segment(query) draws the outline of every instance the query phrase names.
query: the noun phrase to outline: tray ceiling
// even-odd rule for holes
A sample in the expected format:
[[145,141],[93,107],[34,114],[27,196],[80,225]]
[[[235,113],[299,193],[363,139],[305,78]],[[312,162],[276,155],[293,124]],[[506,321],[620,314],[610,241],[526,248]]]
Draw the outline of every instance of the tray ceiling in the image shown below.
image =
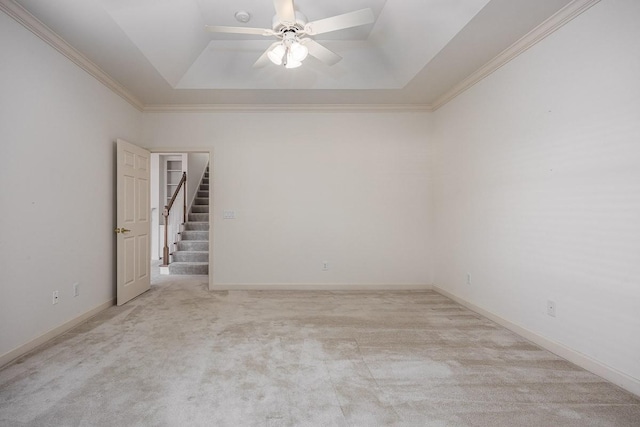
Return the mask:
[[[409,104],[428,105],[567,4],[569,0],[386,0],[323,0],[296,0],[294,5],[312,21],[363,8],[371,8],[376,16],[373,24],[318,36],[314,38],[344,58],[332,68],[310,57],[297,69],[290,70],[270,64],[262,69],[253,69],[252,64],[275,39],[269,37],[207,33],[204,24],[270,28],[274,10],[272,0],[75,0],[16,0],[19,4],[127,89],[144,104],[341,104]],[[233,15],[240,10],[250,12],[251,20],[246,24],[238,23]]]

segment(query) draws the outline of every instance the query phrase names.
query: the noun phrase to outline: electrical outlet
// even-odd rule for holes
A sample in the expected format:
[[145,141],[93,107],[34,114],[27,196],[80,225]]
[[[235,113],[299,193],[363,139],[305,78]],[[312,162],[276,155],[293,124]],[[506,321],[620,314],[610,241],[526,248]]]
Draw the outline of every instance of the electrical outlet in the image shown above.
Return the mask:
[[59,291],[57,290],[55,291],[53,291],[52,304],[57,304],[59,300]]
[[234,211],[226,210],[228,211],[223,211],[223,219],[235,219],[236,217],[236,212]]
[[79,295],[79,283],[77,282],[73,284],[73,295],[74,297],[78,297]]
[[547,313],[549,316],[556,317],[556,304],[554,301],[550,300],[548,300],[547,303]]
[[471,277],[470,273],[467,273],[467,285],[471,285]]
[[322,270],[325,271],[329,270],[329,265],[328,261],[323,261],[322,266]]

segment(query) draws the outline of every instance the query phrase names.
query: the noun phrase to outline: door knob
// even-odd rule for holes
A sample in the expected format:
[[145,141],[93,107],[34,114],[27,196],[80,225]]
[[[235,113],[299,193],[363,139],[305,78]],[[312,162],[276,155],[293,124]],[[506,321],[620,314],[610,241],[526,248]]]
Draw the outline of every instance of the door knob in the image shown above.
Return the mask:
[[123,234],[131,231],[131,230],[124,228],[115,228],[115,230],[114,230],[116,234],[123,233]]

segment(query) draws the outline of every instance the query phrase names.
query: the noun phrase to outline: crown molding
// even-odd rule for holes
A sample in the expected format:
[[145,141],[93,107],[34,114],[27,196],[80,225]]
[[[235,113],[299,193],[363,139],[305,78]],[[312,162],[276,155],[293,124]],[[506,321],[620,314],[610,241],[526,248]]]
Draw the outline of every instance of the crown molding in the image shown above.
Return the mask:
[[132,94],[125,88],[103,71],[95,64],[54,32],[20,5],[12,0],[0,0],[0,9],[9,16],[61,53],[70,60],[128,102],[137,109],[142,111],[144,107],[143,103]]
[[573,0],[548,19],[535,28],[465,79],[446,92],[435,101],[432,106],[434,111],[445,105],[450,101],[524,52],[599,2],[601,0]]
[[143,107],[143,112],[153,113],[176,112],[289,112],[335,112],[339,111],[344,112],[429,112],[434,111],[430,105],[420,104],[150,104]]

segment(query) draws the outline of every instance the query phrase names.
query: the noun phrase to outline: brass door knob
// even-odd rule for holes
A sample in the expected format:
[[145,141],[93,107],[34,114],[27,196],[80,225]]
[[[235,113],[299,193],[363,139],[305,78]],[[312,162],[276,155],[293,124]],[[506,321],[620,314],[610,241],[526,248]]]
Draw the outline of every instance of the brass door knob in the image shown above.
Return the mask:
[[114,230],[116,234],[122,233],[126,233],[131,231],[131,230],[124,228],[115,228],[115,230]]

